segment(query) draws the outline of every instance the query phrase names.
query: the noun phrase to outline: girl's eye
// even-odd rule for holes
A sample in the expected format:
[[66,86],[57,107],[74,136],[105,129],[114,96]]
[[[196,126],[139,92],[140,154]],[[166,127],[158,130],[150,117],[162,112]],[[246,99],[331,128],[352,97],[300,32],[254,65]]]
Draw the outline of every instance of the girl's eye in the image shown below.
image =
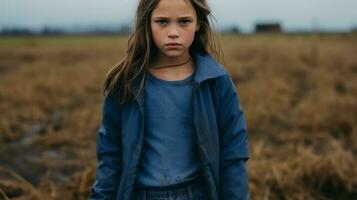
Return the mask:
[[165,24],[167,21],[165,20],[157,20],[156,22],[160,24],[161,25]]
[[[161,25],[164,25],[168,23],[168,21],[166,20],[158,20],[155,22]],[[186,25],[192,21],[190,20],[182,20],[181,19],[180,24]]]
[[183,25],[190,23],[192,21],[190,20],[183,20],[182,19],[181,24],[185,24]]

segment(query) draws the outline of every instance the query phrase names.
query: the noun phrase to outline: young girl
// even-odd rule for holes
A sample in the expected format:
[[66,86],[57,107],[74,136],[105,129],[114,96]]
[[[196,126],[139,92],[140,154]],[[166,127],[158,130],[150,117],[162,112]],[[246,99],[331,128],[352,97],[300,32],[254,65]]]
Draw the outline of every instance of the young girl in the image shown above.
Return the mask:
[[90,200],[144,200],[185,199],[196,200],[228,200],[249,199],[248,176],[246,164],[248,153],[247,127],[236,89],[228,72],[211,54],[216,54],[219,50],[212,42],[212,32],[209,21],[210,10],[205,0],[140,0],[137,10],[135,31],[129,39],[128,48],[125,58],[109,72],[104,85],[106,94],[103,106],[103,118],[97,138],[97,150],[98,164],[96,174],[96,180],[91,189]]

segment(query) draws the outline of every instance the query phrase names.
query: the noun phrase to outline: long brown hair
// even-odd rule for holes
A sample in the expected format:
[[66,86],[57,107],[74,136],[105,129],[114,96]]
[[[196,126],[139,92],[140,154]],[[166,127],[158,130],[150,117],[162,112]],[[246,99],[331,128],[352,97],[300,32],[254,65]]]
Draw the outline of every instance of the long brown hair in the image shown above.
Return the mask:
[[[114,92],[120,94],[120,103],[123,104],[127,102],[136,95],[143,91],[145,80],[150,62],[155,56],[158,50],[152,39],[151,26],[151,14],[161,0],[140,0],[136,12],[136,20],[134,32],[130,36],[128,42],[128,46],[125,57],[108,72],[107,76],[104,83],[104,94]],[[195,37],[192,44],[189,49],[190,53],[194,52],[203,53],[210,53],[219,61],[223,59],[222,49],[217,39],[209,19],[209,15],[214,18],[208,5],[206,0],[189,0],[196,12],[197,17],[197,21],[200,25],[200,29],[195,33]]]

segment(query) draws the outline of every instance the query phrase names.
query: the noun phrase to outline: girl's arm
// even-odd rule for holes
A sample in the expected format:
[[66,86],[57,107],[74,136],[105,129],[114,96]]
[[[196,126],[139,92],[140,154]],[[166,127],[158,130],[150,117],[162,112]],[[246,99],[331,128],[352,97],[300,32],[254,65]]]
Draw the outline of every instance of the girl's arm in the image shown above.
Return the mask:
[[248,135],[246,123],[240,103],[238,94],[233,82],[228,72],[226,73],[228,74],[218,79],[217,89],[218,89],[220,95],[220,99],[218,115],[218,123],[220,138],[220,174],[221,200],[243,200],[250,199],[248,183],[248,172],[246,162],[249,158],[249,154]]
[[96,178],[95,182],[92,187],[91,191],[92,193],[89,200],[110,200],[115,199],[116,195],[117,187],[120,181],[121,174],[122,158],[121,153],[120,120],[120,110],[118,105],[118,101],[112,94],[108,94],[105,98],[103,108],[103,116],[101,125],[98,132],[97,139],[97,155],[98,163],[96,173]]

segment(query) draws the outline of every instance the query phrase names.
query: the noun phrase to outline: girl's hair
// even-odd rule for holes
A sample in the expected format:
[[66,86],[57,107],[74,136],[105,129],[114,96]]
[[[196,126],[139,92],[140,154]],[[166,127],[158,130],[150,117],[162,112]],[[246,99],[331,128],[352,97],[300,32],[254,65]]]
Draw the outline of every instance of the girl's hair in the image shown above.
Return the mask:
[[[127,102],[139,93],[143,91],[145,81],[148,71],[147,69],[151,60],[155,57],[158,50],[152,39],[151,26],[151,16],[153,11],[161,0],[140,0],[139,4],[136,11],[136,17],[135,30],[130,36],[128,42],[128,46],[125,57],[109,71],[104,83],[104,96],[108,93],[119,93],[120,99],[120,103],[123,104]],[[222,60],[223,56],[221,47],[212,28],[208,17],[211,16],[214,18],[208,5],[206,0],[184,0],[190,2],[196,11],[197,19],[197,23],[200,24],[200,28],[196,33],[192,44],[189,49],[190,53],[196,52],[205,54],[206,53],[212,54],[218,61]],[[137,93],[134,87],[139,87]]]

